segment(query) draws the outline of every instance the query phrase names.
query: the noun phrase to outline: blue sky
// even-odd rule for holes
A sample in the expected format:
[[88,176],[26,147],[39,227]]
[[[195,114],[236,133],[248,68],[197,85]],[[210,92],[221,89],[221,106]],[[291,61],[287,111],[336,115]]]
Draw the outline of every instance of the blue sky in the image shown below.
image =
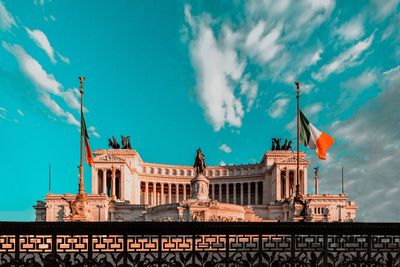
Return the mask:
[[[92,149],[105,148],[110,136],[130,135],[133,146],[145,161],[175,164],[192,164],[196,147],[202,147],[209,165],[252,163],[259,162],[264,152],[270,148],[272,137],[294,138],[295,94],[293,81],[302,81],[302,109],[314,125],[333,136],[336,142],[329,152],[328,161],[318,161],[314,152],[305,148],[313,165],[320,167],[320,190],[325,193],[340,193],[341,165],[345,168],[345,190],[359,205],[358,220],[363,221],[400,221],[400,206],[395,199],[399,193],[400,177],[396,169],[400,156],[400,134],[398,104],[400,100],[400,17],[398,0],[346,1],[192,1],[96,1],[92,1],[0,0],[0,116],[2,200],[0,204],[0,220],[34,220],[32,205],[48,192],[48,163],[52,166],[52,193],[76,192],[79,155],[79,118],[76,89],[79,85],[78,76],[85,75],[85,108]],[[90,170],[86,169],[86,189],[90,188]]]

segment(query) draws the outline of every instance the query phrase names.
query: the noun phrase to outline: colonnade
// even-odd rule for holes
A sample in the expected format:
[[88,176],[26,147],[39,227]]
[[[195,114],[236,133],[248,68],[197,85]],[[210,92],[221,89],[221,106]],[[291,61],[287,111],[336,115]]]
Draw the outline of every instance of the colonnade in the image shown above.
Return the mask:
[[121,183],[121,172],[119,169],[113,168],[107,169],[109,168],[106,168],[102,169],[98,169],[98,186],[97,190],[99,194],[104,193],[113,199],[121,199],[121,190],[122,192]]
[[[262,204],[263,194],[263,181],[257,182],[246,182],[224,183],[211,183],[209,187],[209,197],[222,203],[231,203],[241,205],[249,205]],[[190,184],[163,183],[155,182],[141,182],[141,204],[154,206],[172,203],[176,203],[182,200],[190,198]]]
[[[288,198],[296,193],[297,179],[297,171],[295,170],[290,170],[286,168],[283,168],[285,169],[278,172],[278,177],[277,181],[279,181],[280,185],[278,189],[278,194],[277,199],[286,198]],[[304,193],[303,184],[303,170],[299,170],[300,178],[300,185],[299,190],[302,195]]]

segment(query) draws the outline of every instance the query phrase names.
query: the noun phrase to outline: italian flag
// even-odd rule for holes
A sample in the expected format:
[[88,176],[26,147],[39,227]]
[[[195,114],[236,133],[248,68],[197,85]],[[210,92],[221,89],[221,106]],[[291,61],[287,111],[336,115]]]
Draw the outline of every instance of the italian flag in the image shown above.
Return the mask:
[[83,113],[81,113],[82,120],[81,131],[81,135],[84,137],[85,141],[85,142],[86,160],[88,165],[91,166],[93,163],[93,159],[91,150],[89,144],[89,137],[87,131],[85,120]]
[[330,136],[325,133],[320,131],[312,124],[309,121],[302,112],[300,109],[300,121],[299,125],[300,137],[300,143],[316,151],[318,156],[322,160],[326,160],[326,153],[330,147],[334,144],[334,139]]

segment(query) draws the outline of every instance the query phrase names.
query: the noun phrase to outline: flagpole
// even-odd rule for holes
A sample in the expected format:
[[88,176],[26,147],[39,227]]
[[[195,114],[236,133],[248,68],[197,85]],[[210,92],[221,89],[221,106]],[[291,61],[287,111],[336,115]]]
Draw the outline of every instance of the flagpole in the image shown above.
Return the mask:
[[85,77],[81,76],[80,78],[79,76],[80,86],[80,96],[81,94],[80,103],[80,109],[81,113],[80,122],[81,127],[80,142],[80,156],[79,175],[79,193],[80,195],[84,195],[85,192],[84,187],[83,160],[83,135],[82,131],[83,119],[83,95],[84,83]]
[[344,168],[342,164],[342,194],[344,194]]
[[300,117],[299,113],[300,109],[299,106],[301,105],[299,104],[300,98],[300,84],[299,82],[295,82],[296,88],[297,110],[297,176],[296,193],[296,197],[297,199],[300,195],[300,189],[299,191],[300,185],[300,181],[299,172],[300,166],[299,161],[300,155],[299,148],[300,130],[299,131]]
[[48,169],[49,175],[49,179],[48,192],[50,195],[51,191],[51,164],[49,163]]

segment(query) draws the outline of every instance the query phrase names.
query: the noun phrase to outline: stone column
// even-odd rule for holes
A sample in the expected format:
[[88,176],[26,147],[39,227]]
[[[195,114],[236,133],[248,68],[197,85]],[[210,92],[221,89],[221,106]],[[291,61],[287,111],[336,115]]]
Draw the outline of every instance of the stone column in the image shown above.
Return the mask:
[[[295,169],[294,172],[294,177],[293,175],[294,179],[294,195],[296,193],[297,181],[297,169]],[[300,184],[299,190],[301,191],[301,186]]]
[[183,184],[183,199],[186,200],[187,199],[186,196],[186,184]]
[[179,202],[179,184],[175,184],[176,192],[176,202]]
[[222,202],[222,184],[219,184],[219,197],[218,201],[221,202]]
[[116,198],[115,194],[116,180],[116,169],[114,168],[112,168],[112,177],[111,181],[112,180],[111,184],[112,194],[111,198],[114,199]]
[[281,198],[281,172],[279,168],[277,168],[276,179],[276,200],[280,200]]
[[248,205],[251,205],[251,184],[249,181],[248,186]]
[[241,195],[241,204],[243,207],[244,203],[244,191],[243,193],[244,188],[244,184],[242,183],[240,183],[241,189],[240,191]]
[[255,182],[255,203],[254,204],[258,205],[258,182]]
[[164,203],[164,183],[161,183],[161,200],[160,204],[163,205]]
[[304,167],[303,170],[303,190],[304,194],[307,194],[308,193],[307,186],[308,176],[307,171],[308,171],[306,167]]
[[214,184],[210,184],[212,193],[212,200],[215,200],[215,185]]
[[153,201],[152,205],[155,206],[156,206],[157,200],[157,194],[156,187],[157,183],[153,183]]
[[106,177],[107,173],[107,169],[103,169],[103,193],[106,194],[107,192],[107,187],[106,189],[107,183],[107,179]]
[[229,203],[229,184],[230,186],[229,182],[227,185],[226,183],[226,203]]
[[290,179],[288,168],[285,168],[285,197],[289,197],[290,193],[289,191]]
[[171,204],[172,202],[172,186],[170,182],[168,185],[168,203]]
[[144,204],[147,205],[149,204],[149,195],[148,182],[145,182],[145,192],[144,196],[145,194],[144,200]]
[[233,183],[233,203],[236,204],[237,202],[237,197],[236,192],[237,194],[236,189],[236,183]]

